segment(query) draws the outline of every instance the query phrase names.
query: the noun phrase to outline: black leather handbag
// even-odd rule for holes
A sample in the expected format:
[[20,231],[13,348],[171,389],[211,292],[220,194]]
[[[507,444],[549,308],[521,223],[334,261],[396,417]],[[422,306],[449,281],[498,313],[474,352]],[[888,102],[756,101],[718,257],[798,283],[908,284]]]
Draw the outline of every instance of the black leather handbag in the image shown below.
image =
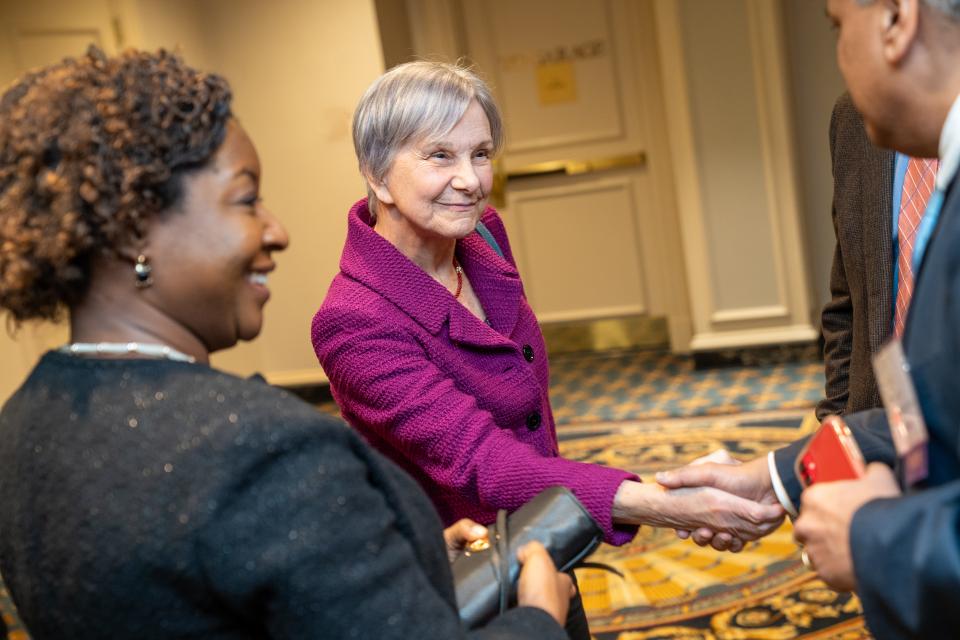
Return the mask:
[[508,516],[505,510],[498,512],[496,525],[488,527],[489,546],[479,551],[465,550],[453,563],[452,568],[459,611],[462,622],[468,628],[474,628],[481,625],[516,602],[520,566],[516,556],[518,549],[531,541],[537,540],[543,544],[559,570],[567,571],[582,561],[599,546],[603,537],[603,532],[587,511],[568,489],[558,486],[548,488]]

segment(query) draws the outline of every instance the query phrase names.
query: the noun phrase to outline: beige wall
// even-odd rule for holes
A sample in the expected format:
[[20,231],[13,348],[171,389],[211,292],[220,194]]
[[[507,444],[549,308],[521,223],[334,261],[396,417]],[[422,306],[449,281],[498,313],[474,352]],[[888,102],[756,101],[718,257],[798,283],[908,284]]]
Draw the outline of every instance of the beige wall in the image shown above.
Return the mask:
[[211,70],[217,66],[211,58],[209,31],[204,26],[200,9],[204,0],[115,0],[115,5],[122,28],[122,46],[153,50],[160,48],[176,51],[193,66]]
[[[264,372],[274,382],[297,384],[324,379],[309,342],[310,321],[336,271],[345,233],[347,208],[365,192],[357,171],[348,122],[363,89],[384,70],[373,0],[285,0],[271,3],[253,0],[84,0],[89,6],[110,4],[120,19],[124,46],[177,49],[192,65],[220,72],[230,80],[235,95],[234,110],[258,147],[263,167],[263,197],[291,233],[291,249],[278,256],[278,269],[271,277],[272,300],[268,306],[265,327],[259,339],[215,356],[215,365],[242,374]],[[63,330],[26,328],[15,340],[0,334],[0,403],[16,387],[44,346],[64,341]],[[15,73],[0,14],[0,85],[9,82]],[[44,11],[52,22],[63,13]],[[80,2],[61,0],[75,9]],[[0,0],[1,11],[12,0]]]
[[257,0],[208,0],[202,4],[202,24],[216,26],[207,30],[212,61],[230,80],[235,93],[235,111],[258,147],[264,169],[262,192],[266,202],[285,224],[291,236],[291,249],[278,257],[278,270],[270,276],[273,293],[261,338],[215,357],[216,365],[240,372],[264,371],[273,382],[290,383],[317,381],[322,375],[309,341],[309,323],[338,268],[339,255],[345,236],[347,208],[365,192],[356,167],[349,127],[353,109],[366,87],[384,70],[373,4],[370,0],[290,0],[268,3]]
[[4,30],[0,30],[0,87],[6,87],[9,82],[16,76],[16,67],[12,53],[12,44],[10,43],[9,36]]
[[411,32],[406,0],[375,0],[375,6],[380,34],[385,68],[390,68],[414,58],[415,52]]
[[811,322],[808,270],[805,263],[787,66],[784,48],[782,5],[766,0],[656,0],[658,33],[661,49],[663,92],[666,105],[694,327],[691,349],[702,350],[810,341],[816,334]]
[[710,247],[708,259],[714,311],[781,305],[776,270],[756,266],[775,264],[773,231],[768,214],[768,197],[760,132],[757,94],[766,88],[757,86],[754,73],[746,5],[741,1],[705,2],[688,0],[680,3],[681,27],[686,56],[690,104],[706,230]]

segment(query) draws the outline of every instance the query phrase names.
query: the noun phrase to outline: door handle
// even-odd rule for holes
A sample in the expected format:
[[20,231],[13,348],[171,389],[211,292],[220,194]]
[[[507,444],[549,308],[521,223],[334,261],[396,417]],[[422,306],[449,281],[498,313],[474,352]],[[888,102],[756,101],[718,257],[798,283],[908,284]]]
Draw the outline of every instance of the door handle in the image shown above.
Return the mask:
[[507,183],[511,180],[557,175],[580,175],[596,172],[617,169],[643,167],[646,163],[646,153],[641,151],[634,153],[600,158],[582,161],[576,160],[549,161],[528,165],[508,172],[503,170],[502,162],[495,162],[493,186],[491,190],[490,199],[495,207],[502,208],[505,204]]

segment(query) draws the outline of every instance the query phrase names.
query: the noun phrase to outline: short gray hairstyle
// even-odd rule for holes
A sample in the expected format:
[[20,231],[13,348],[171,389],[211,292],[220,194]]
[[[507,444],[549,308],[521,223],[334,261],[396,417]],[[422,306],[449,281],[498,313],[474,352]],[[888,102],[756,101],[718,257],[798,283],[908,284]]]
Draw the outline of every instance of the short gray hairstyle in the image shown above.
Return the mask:
[[[385,177],[399,149],[413,141],[423,139],[438,139],[455,127],[473,100],[477,101],[486,115],[490,126],[494,154],[502,148],[504,135],[502,119],[489,87],[471,68],[460,63],[454,64],[430,61],[416,61],[399,65],[385,73],[369,87],[360,101],[354,114],[352,128],[354,145],[360,169],[364,176],[379,181]],[[369,209],[372,217],[376,215],[376,199],[368,184]]]

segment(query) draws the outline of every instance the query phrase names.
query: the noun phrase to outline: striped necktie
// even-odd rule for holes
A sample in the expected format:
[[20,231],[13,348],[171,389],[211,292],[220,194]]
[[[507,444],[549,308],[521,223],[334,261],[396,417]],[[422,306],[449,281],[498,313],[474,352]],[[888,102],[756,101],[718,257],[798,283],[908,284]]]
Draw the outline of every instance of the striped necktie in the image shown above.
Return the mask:
[[929,199],[933,191],[938,164],[937,159],[926,159],[910,158],[904,179],[898,223],[898,260],[897,267],[898,275],[896,301],[894,320],[894,334],[898,337],[902,336],[914,287],[914,275],[912,265],[915,237]]

